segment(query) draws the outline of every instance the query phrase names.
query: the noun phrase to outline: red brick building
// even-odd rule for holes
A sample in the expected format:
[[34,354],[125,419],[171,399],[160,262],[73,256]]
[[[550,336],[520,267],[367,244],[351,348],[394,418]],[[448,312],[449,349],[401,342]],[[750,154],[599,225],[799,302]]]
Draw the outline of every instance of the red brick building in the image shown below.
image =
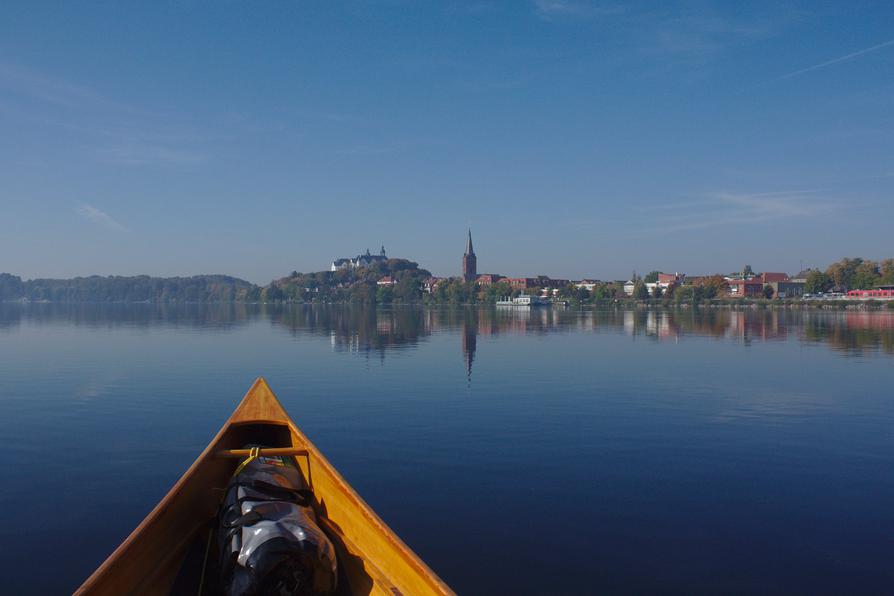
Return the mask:
[[503,276],[496,274],[480,274],[477,278],[477,283],[482,286],[486,286],[495,284],[506,280]]
[[746,297],[759,297],[763,295],[763,281],[757,278],[751,279],[736,279],[728,280],[728,295],[731,297],[745,298]]
[[765,272],[760,275],[761,282],[765,284],[789,281],[789,276],[785,273],[769,272]]
[[526,289],[537,286],[537,278],[506,278],[502,281],[506,281],[514,289]]
[[671,274],[659,273],[657,282],[660,286],[665,287],[672,284],[682,284],[684,279],[686,275],[677,273]]

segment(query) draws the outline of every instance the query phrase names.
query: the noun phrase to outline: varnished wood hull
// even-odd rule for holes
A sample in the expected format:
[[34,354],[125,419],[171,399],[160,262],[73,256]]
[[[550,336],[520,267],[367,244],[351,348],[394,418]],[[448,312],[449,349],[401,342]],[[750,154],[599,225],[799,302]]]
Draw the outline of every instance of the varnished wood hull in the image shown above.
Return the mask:
[[221,494],[218,489],[225,486],[236,465],[234,460],[214,457],[219,450],[240,448],[249,443],[304,449],[308,455],[295,458],[313,490],[321,525],[336,547],[343,584],[338,591],[353,594],[451,594],[449,587],[411,551],[365,503],[290,419],[264,380],[259,377],[214,439],[163,499],[129,536],[83,584],[76,595],[168,594],[182,570],[187,550],[216,514]]

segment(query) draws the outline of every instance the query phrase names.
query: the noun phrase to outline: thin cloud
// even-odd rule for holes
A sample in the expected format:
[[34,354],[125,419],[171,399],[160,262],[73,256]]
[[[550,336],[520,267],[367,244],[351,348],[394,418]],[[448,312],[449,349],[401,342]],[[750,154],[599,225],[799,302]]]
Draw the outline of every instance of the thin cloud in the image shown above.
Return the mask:
[[795,77],[840,63],[851,60],[860,56],[894,45],[894,39],[866,48],[817,64],[785,74],[772,80],[779,81]]
[[654,45],[662,52],[668,52],[678,55],[710,55],[728,46],[745,41],[764,38],[773,34],[777,25],[765,22],[742,22],[721,18],[716,16],[688,15],[659,20],[654,26],[654,30],[646,30],[646,34],[654,40]]
[[131,166],[158,165],[178,165],[183,166],[200,164],[208,161],[208,156],[203,153],[149,144],[132,143],[125,146],[116,146],[103,149],[97,152],[97,157],[100,162],[116,165]]
[[584,18],[613,15],[623,12],[623,8],[617,5],[597,4],[576,0],[533,0],[535,14],[542,19],[547,20],[551,20],[558,17],[573,17]]
[[654,221],[643,229],[646,233],[687,231],[731,225],[762,223],[791,218],[804,217],[813,217],[840,208],[837,203],[818,196],[819,190],[798,190],[758,193],[736,193],[723,191],[709,194],[705,199],[665,205],[661,207],[662,214],[659,221]]
[[0,62],[0,87],[16,95],[33,99],[62,108],[83,111],[95,111],[111,110],[136,114],[145,114],[144,111],[133,106],[115,101],[89,87],[75,83],[60,77],[49,75],[37,70],[6,62]]
[[195,165],[207,162],[211,156],[202,150],[208,145],[209,137],[196,131],[192,126],[180,124],[171,114],[151,111],[111,99],[89,87],[32,69],[0,60],[0,90],[7,98],[0,106],[1,111],[37,127],[48,127],[65,130],[71,137],[82,136],[81,144],[88,149],[87,154],[100,163],[128,166],[157,165]]
[[397,151],[397,147],[389,146],[360,145],[334,151],[336,155],[351,156],[373,156],[389,154]]
[[126,227],[107,213],[89,204],[81,204],[75,209],[79,215],[92,222],[101,226],[118,231],[129,231]]

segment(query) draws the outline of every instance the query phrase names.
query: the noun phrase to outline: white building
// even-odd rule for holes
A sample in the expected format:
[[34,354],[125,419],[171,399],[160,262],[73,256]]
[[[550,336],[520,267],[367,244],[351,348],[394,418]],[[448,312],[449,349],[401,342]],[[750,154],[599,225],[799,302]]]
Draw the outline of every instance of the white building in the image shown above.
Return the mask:
[[375,262],[382,262],[388,259],[383,245],[378,255],[372,255],[368,248],[365,254],[361,254],[354,258],[342,258],[334,260],[330,267],[330,271],[337,271],[343,269],[352,269],[364,267],[368,267]]
[[599,283],[598,280],[585,280],[587,279],[573,282],[574,286],[579,289],[584,289],[591,292],[594,290]]

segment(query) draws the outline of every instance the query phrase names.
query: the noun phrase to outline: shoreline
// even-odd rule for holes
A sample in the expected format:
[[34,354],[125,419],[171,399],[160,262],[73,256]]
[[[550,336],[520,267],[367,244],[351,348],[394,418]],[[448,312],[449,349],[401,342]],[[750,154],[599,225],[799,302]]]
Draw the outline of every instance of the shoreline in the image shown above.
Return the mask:
[[[695,303],[688,302],[638,301],[610,300],[597,302],[524,306],[508,306],[499,305],[501,310],[511,311],[566,310],[677,310],[709,309],[730,310],[771,310],[894,311],[894,301],[868,300],[784,301],[763,300],[705,300]],[[150,306],[352,306],[377,309],[398,308],[430,308],[461,307],[498,308],[497,304],[486,302],[460,303],[403,302],[377,303],[372,304],[352,301],[314,302],[292,301],[223,301],[219,302],[163,301],[29,301],[16,300],[12,301],[0,301],[4,305],[51,305],[56,306],[67,305]]]

